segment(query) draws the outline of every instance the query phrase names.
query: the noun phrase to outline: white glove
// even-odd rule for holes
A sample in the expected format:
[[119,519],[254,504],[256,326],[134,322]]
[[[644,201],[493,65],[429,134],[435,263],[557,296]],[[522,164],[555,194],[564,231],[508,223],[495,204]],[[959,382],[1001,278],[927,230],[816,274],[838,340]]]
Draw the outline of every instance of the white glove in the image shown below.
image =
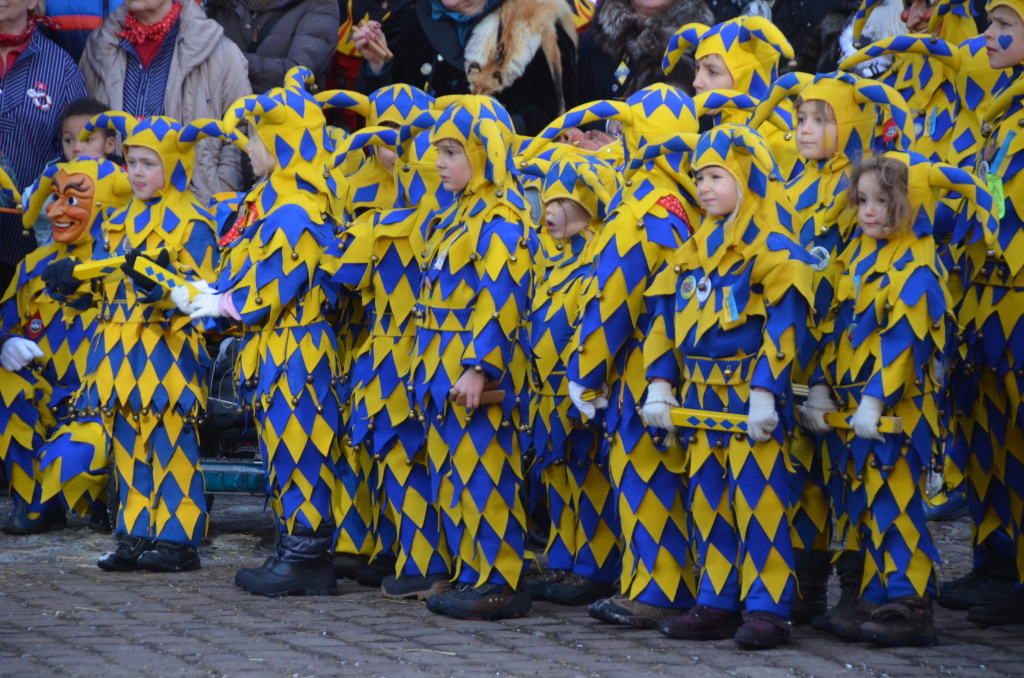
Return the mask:
[[170,298],[172,301],[183,314],[190,314],[191,299],[189,290],[184,286],[173,287],[170,293]]
[[944,491],[945,485],[944,468],[940,467],[940,471],[935,471],[934,468],[929,468],[925,486],[926,494],[929,499],[933,499]]
[[36,343],[21,337],[11,337],[3,343],[2,349],[0,349],[0,364],[8,371],[15,372],[25,368],[35,359],[44,357],[44,353]]
[[808,397],[804,405],[800,406],[801,420],[803,426],[813,433],[820,435],[828,433],[834,428],[824,419],[827,413],[837,411],[836,403],[831,399],[831,390],[826,384],[815,384],[810,387]]
[[672,422],[670,413],[672,408],[676,408],[680,406],[674,392],[674,387],[666,381],[655,381],[648,384],[646,399],[641,411],[642,417],[646,425],[672,431],[676,428]]
[[580,413],[590,419],[595,418],[597,410],[607,408],[609,403],[606,396],[607,392],[607,386],[603,385],[601,389],[601,395],[590,401],[583,400],[583,394],[588,390],[586,386],[573,382],[569,382],[569,396],[575,406]]
[[775,396],[772,392],[759,391],[751,389],[748,405],[748,435],[757,442],[766,442],[771,440],[773,431],[779,423],[779,419],[775,404]]
[[219,307],[220,294],[200,293],[194,297],[188,307],[188,313],[192,319],[207,317],[217,318],[222,317]]
[[882,441],[885,437],[878,430],[878,426],[883,407],[883,401],[876,397],[864,395],[861,401],[850,421],[857,437]]
[[946,387],[946,379],[947,369],[945,364],[940,358],[933,358],[931,362],[933,374],[937,387],[941,391]]

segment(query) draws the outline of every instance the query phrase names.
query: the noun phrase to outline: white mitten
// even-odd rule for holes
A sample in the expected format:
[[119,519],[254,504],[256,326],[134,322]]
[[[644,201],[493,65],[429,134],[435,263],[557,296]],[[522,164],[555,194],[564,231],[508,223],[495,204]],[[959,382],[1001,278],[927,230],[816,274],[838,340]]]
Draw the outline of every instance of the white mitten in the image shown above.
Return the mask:
[[929,468],[925,488],[928,499],[932,499],[942,493],[945,488],[944,468],[940,466],[938,472],[933,468]]
[[748,435],[757,442],[766,442],[770,440],[773,432],[780,421],[775,406],[775,397],[773,393],[764,391],[751,390],[748,405]]
[[220,294],[201,293],[195,296],[192,300],[188,308],[188,313],[193,319],[207,317],[218,318],[222,316],[219,306]]
[[583,399],[583,394],[590,389],[580,384],[571,381],[569,384],[569,396],[575,406],[580,413],[590,419],[595,418],[597,410],[608,408],[608,401],[606,397],[607,391],[607,386],[602,386],[601,395],[589,401]]
[[837,411],[836,405],[831,398],[831,390],[826,384],[815,384],[810,387],[808,397],[804,405],[800,407],[801,419],[803,426],[813,433],[821,435],[830,432],[833,428],[825,419],[825,414]]
[[884,404],[880,398],[865,395],[862,399],[850,422],[857,436],[865,439],[884,440],[884,436],[877,430]]
[[191,299],[189,290],[184,286],[177,286],[172,289],[170,293],[170,298],[172,301],[183,314],[190,314]]
[[654,381],[648,384],[646,399],[641,411],[643,420],[647,425],[671,431],[676,428],[671,419],[671,409],[680,407],[674,392],[674,388],[670,383],[663,381]]
[[946,381],[947,369],[945,363],[940,358],[936,357],[931,360],[934,378],[937,386],[940,391],[944,389],[946,385]]
[[0,349],[0,364],[7,370],[13,372],[23,369],[35,359],[44,357],[44,353],[36,343],[21,337],[11,337],[3,343],[2,349]]

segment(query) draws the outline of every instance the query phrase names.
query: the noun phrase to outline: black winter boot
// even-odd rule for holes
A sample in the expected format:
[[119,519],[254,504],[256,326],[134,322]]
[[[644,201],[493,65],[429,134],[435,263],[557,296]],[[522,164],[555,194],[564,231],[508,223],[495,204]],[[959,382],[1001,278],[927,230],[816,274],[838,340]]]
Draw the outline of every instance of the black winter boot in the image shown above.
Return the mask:
[[35,519],[28,516],[27,503],[20,499],[15,498],[13,509],[6,522],[1,529],[5,533],[18,536],[37,534],[48,531],[63,530],[67,524],[66,512],[61,505],[47,510],[39,514]]
[[791,620],[793,625],[801,625],[809,623],[815,617],[827,614],[827,594],[829,578],[832,571],[832,552],[816,550],[808,552],[801,549],[795,552],[795,572],[798,585],[798,593],[793,602]]
[[100,568],[109,571],[129,571],[139,569],[137,562],[140,555],[154,548],[154,541],[147,538],[120,534],[116,538],[117,546],[115,550],[104,554],[98,559],[97,564]]
[[272,597],[290,595],[334,595],[337,591],[334,566],[330,552],[334,539],[334,524],[322,523],[316,531],[297,524],[292,534],[281,534],[278,542],[276,555],[266,561],[262,567],[241,569],[236,573],[235,584],[250,593]]
[[136,562],[138,569],[160,572],[176,572],[196,570],[200,568],[201,564],[196,547],[192,545],[159,540],[152,549],[140,554]]
[[864,553],[856,551],[843,551],[836,561],[835,568],[840,582],[840,597],[836,604],[825,613],[811,619],[810,624],[813,630],[824,632],[831,632],[829,626],[831,617],[837,614],[848,616],[854,615],[857,610],[863,575]]
[[1000,603],[1013,593],[1017,580],[1017,569],[1015,559],[991,549],[980,566],[972,569],[969,573],[953,581],[940,583],[936,602],[943,607],[956,610],[968,610],[974,607]]

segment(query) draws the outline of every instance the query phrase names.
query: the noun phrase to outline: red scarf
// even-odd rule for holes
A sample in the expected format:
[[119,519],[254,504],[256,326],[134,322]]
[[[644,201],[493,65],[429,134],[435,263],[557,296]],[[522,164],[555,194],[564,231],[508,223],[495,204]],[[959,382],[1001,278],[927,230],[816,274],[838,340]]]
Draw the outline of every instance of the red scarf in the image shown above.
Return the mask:
[[182,5],[176,1],[166,16],[158,22],[148,26],[142,25],[131,11],[126,14],[125,25],[126,30],[114,33],[119,37],[124,38],[137,47],[146,42],[152,42],[158,45],[162,43],[168,32],[180,15]]
[[48,17],[28,14],[28,28],[22,33],[18,35],[0,32],[0,46],[9,47],[22,45],[28,42],[31,38],[36,29],[38,24],[42,23],[53,29],[59,29],[59,26]]

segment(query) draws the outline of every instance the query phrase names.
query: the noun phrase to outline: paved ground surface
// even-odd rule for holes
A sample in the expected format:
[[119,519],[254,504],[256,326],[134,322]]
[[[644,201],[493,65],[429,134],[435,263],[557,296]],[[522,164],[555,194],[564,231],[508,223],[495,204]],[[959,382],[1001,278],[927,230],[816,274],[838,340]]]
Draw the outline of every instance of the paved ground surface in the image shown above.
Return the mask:
[[[796,630],[792,644],[782,649],[756,653],[739,651],[732,641],[696,643],[671,640],[656,632],[608,626],[591,620],[583,610],[538,602],[527,617],[505,622],[458,621],[430,614],[421,603],[384,602],[376,592],[345,581],[337,597],[268,599],[249,595],[232,586],[235,569],[259,564],[269,551],[272,533],[260,499],[244,496],[221,496],[213,512],[209,540],[202,546],[203,569],[178,575],[103,572],[94,565],[97,556],[111,547],[111,537],[90,533],[83,520],[73,518],[68,530],[21,539],[0,534],[0,675],[33,678],[40,676],[143,676],[194,677],[275,676],[494,677],[553,676],[571,678],[637,676],[782,678],[791,676],[829,678],[949,676],[955,678],[1024,677],[1024,626],[983,629],[967,623],[962,612],[937,611],[942,644],[935,648],[879,650],[866,644],[847,644],[803,628]],[[941,576],[952,578],[965,572],[969,525],[965,520],[933,526],[947,563]],[[7,518],[9,503],[0,503],[0,520]]]

